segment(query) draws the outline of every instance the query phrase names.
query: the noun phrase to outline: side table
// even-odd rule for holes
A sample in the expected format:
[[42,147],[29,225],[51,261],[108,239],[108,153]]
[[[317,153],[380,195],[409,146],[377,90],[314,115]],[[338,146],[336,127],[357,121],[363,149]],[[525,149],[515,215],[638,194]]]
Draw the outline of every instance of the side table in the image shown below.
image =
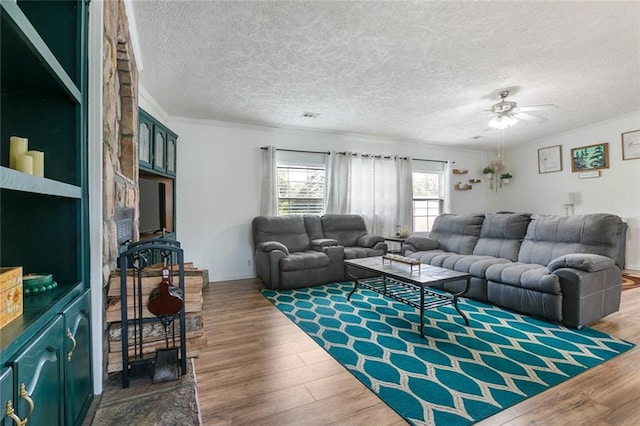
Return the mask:
[[394,243],[399,243],[399,249],[388,250],[388,253],[393,254],[400,254],[402,250],[402,248],[408,237],[392,236],[386,236],[384,237],[385,241],[395,242]]

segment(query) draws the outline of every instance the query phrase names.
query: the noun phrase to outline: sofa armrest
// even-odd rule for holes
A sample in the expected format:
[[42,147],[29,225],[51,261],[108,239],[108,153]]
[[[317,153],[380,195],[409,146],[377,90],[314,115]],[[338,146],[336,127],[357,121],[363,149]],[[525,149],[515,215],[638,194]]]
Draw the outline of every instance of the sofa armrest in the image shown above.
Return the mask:
[[315,239],[311,241],[311,245],[313,250],[320,251],[325,247],[335,246],[338,245],[338,241],[334,239],[322,238],[324,239]]
[[256,247],[255,254],[255,267],[258,278],[262,279],[267,286],[272,289],[280,289],[280,269],[279,264],[280,260],[288,256],[288,250],[283,246],[284,250],[277,248],[270,250],[262,250]]
[[361,247],[373,248],[377,243],[384,242],[384,237],[378,235],[370,234],[366,234],[362,236],[357,240],[356,244]]
[[385,254],[387,254],[388,250],[388,244],[385,242],[378,242],[372,247],[370,247],[374,250],[380,251]]
[[601,255],[581,253],[575,253],[573,254],[569,254],[558,257],[552,260],[547,267],[550,272],[553,272],[558,269],[563,268],[572,268],[587,272],[595,272],[604,270],[614,265],[613,259]]
[[409,236],[405,242],[405,245],[409,245],[414,247],[418,251],[434,250],[439,248],[438,242],[426,236],[420,235]]
[[282,251],[287,257],[289,255],[289,251],[285,245],[279,242],[275,241],[269,241],[260,243],[256,246],[256,250],[267,253],[274,250],[278,250]]

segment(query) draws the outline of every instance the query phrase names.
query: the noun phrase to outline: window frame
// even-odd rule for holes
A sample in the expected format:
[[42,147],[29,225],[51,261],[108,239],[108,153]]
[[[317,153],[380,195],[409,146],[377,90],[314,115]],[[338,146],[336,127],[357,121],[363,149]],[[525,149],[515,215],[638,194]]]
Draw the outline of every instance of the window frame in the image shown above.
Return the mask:
[[[413,182],[412,193],[412,218],[413,232],[417,234],[424,234],[430,232],[433,222],[438,215],[442,214],[443,210],[445,193],[444,188],[444,172],[434,171],[412,170],[412,177]],[[434,175],[438,176],[438,195],[416,195],[416,174],[427,175]],[[426,211],[429,211],[434,207],[429,205],[433,202],[437,202],[437,213],[433,215],[428,213],[425,215],[416,215],[416,210],[426,208],[416,206],[416,202],[422,202],[427,201]],[[417,224],[417,219],[426,217],[427,225],[427,229],[418,229]]]
[[[276,167],[276,172],[278,191],[278,209],[277,216],[290,215],[302,215],[307,214],[322,215],[324,211],[324,203],[326,179],[326,168],[318,165],[296,164],[278,164]],[[311,171],[322,171],[322,179],[320,191],[320,195],[315,197],[293,196],[282,196],[281,170],[286,169],[288,174],[291,170],[300,171],[306,171],[307,175],[306,185],[310,184],[308,177]],[[296,206],[304,205],[306,201],[307,206],[306,210],[296,211]],[[287,179],[286,183],[289,187],[289,192],[291,190],[292,179]],[[282,203],[284,200],[288,201],[286,210],[283,208]],[[311,208],[314,205],[320,208],[315,209]],[[303,181],[293,181],[293,183],[300,183]]]

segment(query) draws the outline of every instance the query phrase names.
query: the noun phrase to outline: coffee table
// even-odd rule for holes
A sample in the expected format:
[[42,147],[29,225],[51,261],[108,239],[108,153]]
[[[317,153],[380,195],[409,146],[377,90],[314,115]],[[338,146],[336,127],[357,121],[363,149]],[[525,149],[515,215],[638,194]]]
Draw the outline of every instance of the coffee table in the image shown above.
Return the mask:
[[[353,279],[354,286],[348,297],[348,301],[359,286],[369,289],[416,308],[420,310],[420,335],[424,339],[424,310],[446,305],[452,305],[464,320],[466,326],[469,325],[468,317],[458,308],[458,298],[469,289],[471,278],[470,274],[424,264],[417,265],[405,260],[383,256],[356,259],[349,259],[344,261],[349,276]],[[466,284],[464,289],[457,293],[450,294],[443,291],[439,292],[428,287],[451,282],[465,280]],[[370,275],[377,275],[370,278],[361,278],[350,272],[365,271]]]

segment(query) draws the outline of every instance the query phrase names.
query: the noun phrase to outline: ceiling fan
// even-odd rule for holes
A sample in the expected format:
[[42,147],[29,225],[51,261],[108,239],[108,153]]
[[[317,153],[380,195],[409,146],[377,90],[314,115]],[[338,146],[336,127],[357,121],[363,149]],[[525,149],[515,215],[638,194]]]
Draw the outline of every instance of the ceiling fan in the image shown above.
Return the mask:
[[501,100],[497,103],[491,106],[490,112],[494,117],[489,123],[490,128],[503,129],[513,126],[520,120],[539,122],[547,121],[547,118],[527,113],[528,111],[548,110],[557,108],[555,104],[537,105],[518,107],[517,102],[505,100],[509,95],[509,90],[504,90],[499,93]]

